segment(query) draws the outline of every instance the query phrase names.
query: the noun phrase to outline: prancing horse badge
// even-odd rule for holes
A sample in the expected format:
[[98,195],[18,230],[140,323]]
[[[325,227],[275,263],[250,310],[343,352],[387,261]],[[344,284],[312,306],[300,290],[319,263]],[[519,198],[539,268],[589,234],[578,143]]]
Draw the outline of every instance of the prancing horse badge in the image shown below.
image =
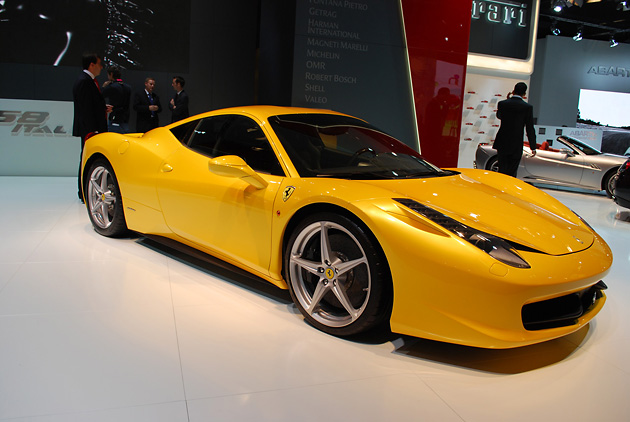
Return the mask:
[[289,199],[293,192],[294,192],[295,188],[294,186],[288,186],[283,192],[282,196],[282,200],[285,202]]

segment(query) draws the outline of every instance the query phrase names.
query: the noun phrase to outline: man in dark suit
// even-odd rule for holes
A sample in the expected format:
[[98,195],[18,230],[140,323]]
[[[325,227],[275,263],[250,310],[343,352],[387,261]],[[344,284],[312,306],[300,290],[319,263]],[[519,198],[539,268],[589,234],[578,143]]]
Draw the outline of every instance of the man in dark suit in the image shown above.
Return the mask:
[[130,103],[131,99],[131,87],[122,81],[122,73],[119,67],[114,65],[109,67],[107,71],[108,75],[108,80],[103,85],[102,93],[106,103],[112,106],[112,111],[109,115],[108,122],[108,131],[124,134],[129,132]]
[[175,122],[183,119],[189,117],[189,110],[188,108],[189,98],[187,94],[183,89],[185,82],[184,78],[180,76],[173,77],[172,86],[176,93],[175,93],[174,97],[170,100],[169,107],[172,113],[172,118],[171,122]]
[[499,172],[516,177],[519,165],[523,152],[523,146],[524,130],[526,131],[528,140],[533,154],[536,155],[536,137],[533,119],[533,106],[523,100],[528,86],[524,82],[520,82],[515,85],[513,93],[509,94],[507,99],[498,103],[497,117],[501,120],[501,125],[494,142],[493,148],[497,150]]
[[158,96],[153,91],[155,87],[155,79],[151,77],[145,78],[145,89],[135,93],[133,103],[133,108],[137,113],[136,132],[147,132],[159,126],[159,117],[158,115],[162,110],[161,104]]
[[[107,113],[111,111],[111,106],[107,106],[97,81],[95,77],[99,75],[103,67],[100,56],[94,53],[86,54],[82,57],[82,64],[83,70],[79,76],[73,87],[74,114],[73,131],[73,135],[81,138],[81,159],[85,142],[88,135],[98,133],[107,132]],[[83,201],[81,178],[81,167],[79,163],[78,192],[78,198]]]

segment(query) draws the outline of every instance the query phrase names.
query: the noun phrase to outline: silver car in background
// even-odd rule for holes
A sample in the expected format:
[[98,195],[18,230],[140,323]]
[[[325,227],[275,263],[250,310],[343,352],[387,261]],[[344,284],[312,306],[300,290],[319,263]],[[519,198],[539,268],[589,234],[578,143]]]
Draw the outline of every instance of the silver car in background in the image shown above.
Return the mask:
[[[611,197],[612,191],[611,180],[619,168],[626,161],[627,157],[604,153],[574,138],[566,136],[560,136],[554,141],[552,146],[548,146],[546,142],[537,149],[536,155],[532,154],[529,144],[525,144],[517,175],[519,179],[527,182],[605,191]],[[474,164],[474,168],[498,171],[497,151],[493,149],[491,144],[481,143],[477,148]]]

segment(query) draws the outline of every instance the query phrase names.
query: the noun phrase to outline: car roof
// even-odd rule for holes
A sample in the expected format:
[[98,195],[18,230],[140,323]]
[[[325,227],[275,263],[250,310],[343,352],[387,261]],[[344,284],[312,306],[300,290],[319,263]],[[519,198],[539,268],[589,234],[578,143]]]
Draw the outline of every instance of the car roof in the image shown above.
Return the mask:
[[276,106],[264,105],[255,105],[251,106],[242,106],[219,109],[200,114],[192,117],[201,118],[218,114],[247,114],[256,117],[260,120],[265,120],[274,115],[297,114],[330,114],[345,115],[345,114],[330,110],[299,107]]

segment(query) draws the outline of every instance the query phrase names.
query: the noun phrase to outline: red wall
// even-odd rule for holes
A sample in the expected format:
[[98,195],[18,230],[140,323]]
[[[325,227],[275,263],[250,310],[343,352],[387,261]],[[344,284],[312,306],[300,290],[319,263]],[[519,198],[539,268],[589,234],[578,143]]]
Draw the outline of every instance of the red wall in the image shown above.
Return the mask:
[[420,138],[421,153],[429,161],[441,167],[457,167],[459,152],[459,138],[462,119],[462,109],[471,17],[472,0],[453,0],[449,1],[429,0],[401,0],[402,5],[413,92]]

